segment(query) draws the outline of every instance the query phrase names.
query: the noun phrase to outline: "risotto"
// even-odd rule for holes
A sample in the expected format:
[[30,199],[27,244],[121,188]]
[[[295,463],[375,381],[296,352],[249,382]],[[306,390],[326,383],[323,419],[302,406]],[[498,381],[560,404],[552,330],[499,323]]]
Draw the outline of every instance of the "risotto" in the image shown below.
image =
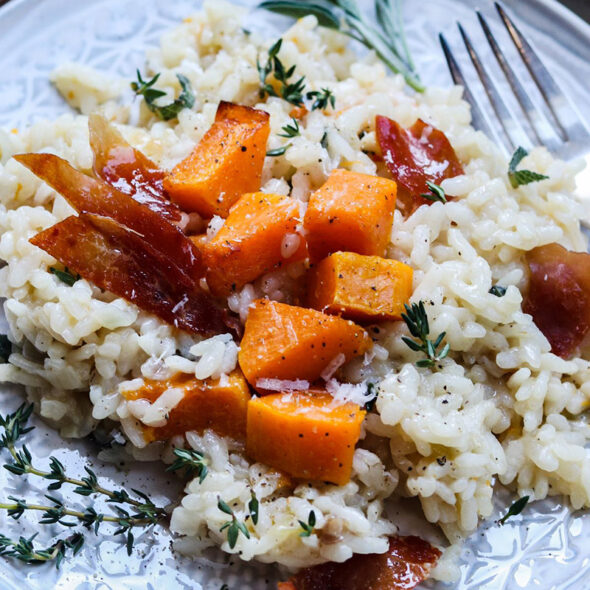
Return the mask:
[[[193,555],[215,545],[242,558],[300,568],[331,561],[344,562],[354,554],[383,553],[399,527],[385,506],[391,498],[417,497],[427,521],[439,525],[449,541],[430,576],[447,582],[457,576],[456,558],[461,541],[492,513],[492,497],[496,481],[534,499],[564,494],[575,508],[590,507],[590,430],[582,416],[590,401],[590,365],[581,353],[566,360],[551,352],[551,345],[522,305],[530,276],[524,254],[554,241],[573,251],[586,251],[586,241],[580,230],[581,206],[571,195],[578,165],[555,160],[545,149],[535,148],[522,163],[548,178],[513,189],[507,175],[508,161],[491,140],[470,126],[470,113],[460,88],[429,88],[422,94],[407,93],[402,76],[392,76],[372,53],[361,59],[348,48],[345,36],[319,27],[313,15],[302,18],[282,36],[280,59],[305,79],[308,90],[329,89],[336,99],[333,108],[311,110],[297,120],[298,132],[286,140],[283,129],[293,123],[293,105],[279,97],[260,98],[258,65],[276,39],[263,39],[242,29],[240,9],[217,0],[164,36],[160,46],[147,53],[147,70],[170,95],[178,94],[180,73],[194,90],[195,102],[171,121],[159,121],[143,102],[119,100],[126,84],[72,63],[56,70],[51,80],[80,114],[38,123],[14,135],[0,131],[0,259],[0,289],[13,349],[7,363],[0,365],[0,381],[22,384],[39,414],[66,437],[84,437],[105,420],[117,422],[135,459],[173,461],[172,449],[186,445],[204,454],[208,463],[207,477],[190,481],[170,520],[178,551]],[[214,122],[220,100],[252,107],[270,114],[270,132],[261,180],[261,192],[289,197],[300,212],[336,168],[368,175],[387,175],[380,154],[375,119],[378,114],[408,128],[419,118],[445,133],[462,165],[463,172],[440,183],[449,201],[422,205],[406,216],[396,209],[386,255],[413,268],[411,303],[423,302],[432,335],[443,333],[450,352],[432,366],[416,366],[420,355],[401,339],[410,335],[404,321],[385,321],[370,329],[372,349],[343,365],[339,358],[322,372],[327,389],[339,403],[373,404],[362,424],[349,481],[341,485],[290,478],[268,465],[251,460],[241,441],[206,428],[154,442],[148,428],[164,428],[184,393],[171,386],[153,401],[132,395],[153,381],[165,381],[179,375],[225,380],[237,368],[241,341],[231,330],[206,338],[184,331],[82,278],[68,285],[50,270],[57,260],[29,242],[29,238],[76,213],[67,201],[11,157],[24,151],[56,154],[89,175],[94,165],[88,137],[88,115],[97,111],[116,125],[126,140],[167,171],[188,156]],[[258,299],[289,303],[306,270],[303,261],[267,273],[226,295],[227,306],[243,326]],[[228,516],[218,508],[220,498],[244,519],[253,491],[259,502],[257,525],[231,545],[223,526]],[[205,219],[192,213],[188,220],[208,242],[224,227],[223,215]],[[298,390],[310,385],[304,380],[263,383],[270,390]],[[299,247],[297,234],[288,234],[280,246],[287,260]],[[311,535],[299,535],[311,512],[316,520]],[[501,297],[489,290],[496,284],[506,289]]]

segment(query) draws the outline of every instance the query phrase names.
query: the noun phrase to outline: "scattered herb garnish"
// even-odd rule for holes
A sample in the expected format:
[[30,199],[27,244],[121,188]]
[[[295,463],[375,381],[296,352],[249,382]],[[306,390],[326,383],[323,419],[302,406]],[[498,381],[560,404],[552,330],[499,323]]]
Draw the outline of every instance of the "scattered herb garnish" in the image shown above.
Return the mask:
[[[74,510],[65,505],[62,500],[46,493],[47,504],[30,503],[26,500],[10,496],[0,504],[0,510],[6,510],[9,516],[18,521],[26,512],[36,511],[41,513],[40,525],[58,524],[67,528],[77,525],[93,530],[97,534],[103,523],[109,523],[117,527],[113,534],[124,536],[127,550],[130,555],[134,542],[133,529],[151,527],[167,517],[165,509],[155,505],[145,493],[135,489],[130,490],[131,494],[124,489],[110,490],[103,487],[92,469],[85,467],[86,475],[79,479],[67,475],[64,465],[55,457],[49,456],[49,470],[43,470],[33,464],[33,458],[26,445],[16,448],[20,438],[32,430],[27,424],[34,406],[23,404],[14,412],[0,417],[0,449],[5,449],[10,455],[10,460],[2,466],[16,476],[32,475],[49,481],[47,488],[49,492],[60,489],[65,483],[74,486],[73,492],[81,496],[102,495],[109,504],[115,504],[110,513],[99,513],[91,505],[79,510]],[[40,549],[34,546],[35,535],[29,538],[20,537],[16,542],[0,534],[0,554],[29,563],[38,563],[53,561],[58,566],[67,554],[77,555],[84,541],[83,535],[77,533],[67,538],[58,540],[46,549]],[[195,469],[203,478],[201,465],[196,461],[203,456],[195,451],[187,451],[188,455],[178,457],[182,462],[180,466]]]
[[439,201],[443,203],[443,204],[448,202],[447,198],[446,198],[444,189],[440,186],[430,181],[425,181],[431,193],[422,193],[420,196],[434,202]]
[[195,97],[192,91],[189,80],[183,74],[176,74],[178,80],[182,89],[180,95],[173,102],[166,105],[158,106],[156,100],[166,95],[166,92],[157,89],[153,87],[159,78],[160,74],[156,74],[151,80],[147,81],[143,80],[138,69],[137,71],[137,81],[131,82],[131,87],[135,94],[143,96],[147,107],[163,120],[167,121],[176,118],[181,111],[186,108],[189,109],[193,107],[195,102]]
[[329,28],[338,30],[373,50],[379,57],[393,72],[402,74],[409,86],[422,93],[424,88],[420,81],[409,51],[404,33],[402,4],[401,0],[375,0],[374,4],[379,27],[375,27],[363,14],[354,0],[266,0],[258,4],[260,8],[295,18],[300,18],[309,14],[316,16],[320,25]]
[[270,150],[266,152],[266,156],[271,157],[275,157],[279,156],[284,155],[287,150],[291,145],[290,143],[287,144],[282,146],[278,148]]
[[524,148],[518,146],[511,159],[509,165],[508,176],[511,186],[514,188],[534,182],[549,178],[548,176],[528,170],[516,170],[516,168],[528,153]]
[[511,516],[515,516],[521,513],[527,504],[529,500],[529,495],[520,498],[513,503],[510,507],[506,514],[497,522],[502,526]]
[[167,467],[166,471],[176,471],[184,469],[187,477],[191,478],[197,473],[199,477],[199,483],[202,483],[206,477],[208,473],[207,461],[202,453],[191,449],[190,450],[179,448],[175,448],[173,452],[176,457],[175,461],[171,465]]
[[0,362],[7,362],[10,355],[12,351],[12,345],[6,334],[0,334]]
[[73,275],[66,266],[64,270],[58,269],[54,267],[50,267],[49,271],[57,277],[61,281],[69,286],[73,286],[77,281],[81,279],[81,277],[79,274]]
[[[282,45],[282,39],[279,39],[269,50],[266,64],[263,67],[257,59],[257,65],[260,81],[260,97],[271,96],[279,97],[296,106],[303,106],[303,93],[305,86],[305,78],[301,77],[294,82],[289,81],[295,72],[295,64],[287,69],[285,67],[278,57],[278,54]],[[272,84],[267,82],[268,77],[272,74],[279,86],[279,91],[277,92]]]
[[231,520],[224,523],[220,529],[220,533],[227,529],[227,539],[229,547],[233,549],[235,547],[240,531],[246,538],[250,539],[250,534],[245,524],[237,519],[233,511],[226,502],[219,498],[218,501],[218,509],[232,517]]
[[322,136],[321,140],[320,141],[320,145],[325,149],[329,148],[328,147],[328,134],[327,129]]
[[333,93],[333,91],[327,88],[323,88],[319,91],[310,91],[306,93],[306,97],[308,100],[315,99],[311,106],[311,110],[326,110],[330,105],[334,110],[335,106],[335,96]]
[[412,336],[419,338],[418,342],[404,336],[402,338],[403,342],[411,349],[417,352],[423,352],[427,357],[416,362],[417,367],[431,367],[447,356],[450,348],[448,343],[444,345],[440,352],[436,352],[445,337],[446,332],[441,332],[434,342],[428,338],[430,332],[427,314],[426,314],[423,301],[419,301],[419,304],[413,303],[411,307],[405,304],[406,313],[402,316]]
[[298,520],[300,525],[303,530],[299,535],[301,537],[310,537],[313,532],[316,522],[316,518],[315,513],[312,509],[309,514],[307,523],[303,522],[304,521]]
[[251,492],[251,498],[248,504],[249,513],[252,521],[255,526],[258,522],[259,514],[259,502],[253,490]]
[[494,295],[497,297],[502,297],[506,294],[507,288],[499,285],[494,285],[489,289],[489,293]]
[[371,399],[364,404],[364,409],[368,412],[372,411],[376,403],[379,391],[375,384],[371,382],[367,382],[367,391],[365,395]]
[[292,138],[300,135],[300,129],[298,121],[294,118],[292,118],[293,124],[287,124],[282,127],[283,134],[278,134],[278,136],[288,138]]

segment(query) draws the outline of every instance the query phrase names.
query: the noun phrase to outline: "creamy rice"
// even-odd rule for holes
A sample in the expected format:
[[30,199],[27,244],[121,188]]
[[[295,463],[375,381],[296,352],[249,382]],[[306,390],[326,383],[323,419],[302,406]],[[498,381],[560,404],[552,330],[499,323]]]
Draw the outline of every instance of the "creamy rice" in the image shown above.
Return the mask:
[[[285,33],[280,57],[288,65],[295,64],[311,89],[332,88],[336,97],[335,112],[311,111],[284,156],[265,159],[263,190],[305,201],[336,166],[373,175],[378,169],[367,153],[377,150],[374,115],[386,115],[409,127],[419,116],[445,132],[465,167],[465,175],[443,181],[444,190],[457,200],[423,206],[406,219],[396,212],[388,255],[414,267],[414,301],[424,300],[433,333],[446,332],[451,354],[433,369],[415,367],[416,355],[399,338],[408,332],[403,322],[381,324],[373,353],[342,368],[336,381],[329,366],[325,376],[337,400],[357,399],[365,387],[353,385],[367,379],[378,383],[377,411],[367,415],[350,482],[342,487],[303,483],[291,490],[275,471],[246,459],[241,444],[209,432],[187,434],[188,444],[208,456],[209,474],[202,484],[193,479],[172,517],[172,529],[181,535],[177,548],[189,554],[217,544],[241,557],[296,567],[347,559],[353,553],[383,552],[397,526],[383,509],[386,498],[413,495],[420,500],[426,520],[441,526],[451,545],[432,574],[440,580],[454,579],[457,544],[492,512],[493,485],[497,480],[537,500],[553,494],[567,495],[575,508],[590,506],[589,428],[581,416],[590,404],[590,366],[583,357],[565,361],[551,353],[549,343],[520,305],[527,280],[523,252],[554,241],[583,252],[587,245],[578,225],[582,206],[570,195],[578,165],[556,161],[545,149],[535,149],[523,163],[550,178],[515,190],[508,185],[506,157],[481,132],[474,132],[460,88],[430,89],[421,95],[406,94],[401,76],[388,76],[382,64],[371,54],[359,61],[339,34],[317,28],[315,18],[306,16]],[[29,237],[73,213],[67,203],[11,158],[12,154],[29,151],[54,152],[88,173],[92,164],[86,116],[65,116],[14,134],[0,133],[0,258],[8,263],[0,271],[0,291],[16,351],[0,369],[0,379],[23,384],[38,412],[66,436],[85,436],[103,419],[118,421],[138,458],[171,457],[170,444],[145,444],[140,423],[161,425],[181,397],[172,387],[154,404],[127,402],[122,392],[139,388],[146,378],[164,379],[180,371],[201,378],[226,376],[236,365],[238,347],[229,334],[203,340],[179,331],[82,279],[69,288],[46,270],[55,260],[28,242]],[[162,72],[158,83],[171,92],[177,87],[176,72],[188,77],[198,97],[194,109],[181,111],[177,122],[159,122],[145,109],[117,104],[122,81],[99,78],[80,66],[61,67],[52,77],[59,90],[86,114],[98,106],[108,117],[123,124],[120,129],[131,142],[167,169],[187,155],[212,123],[219,99],[267,109],[271,116],[270,150],[286,143],[278,134],[289,121],[291,105],[275,97],[259,103],[256,63],[273,41],[244,33],[236,7],[212,0],[196,15],[164,36],[160,47],[147,53],[148,73]],[[285,302],[304,269],[297,266],[262,277],[229,298],[228,306],[245,320],[250,302],[261,296]],[[216,507],[220,496],[243,518],[253,489],[260,501],[260,519],[249,540],[241,536],[232,550],[219,529],[226,517]],[[297,519],[306,520],[311,508],[317,515],[316,533],[301,539]],[[211,240],[224,220],[214,217],[206,232]],[[488,293],[495,283],[509,287],[502,298]],[[298,247],[289,236],[283,245],[285,259]],[[327,132],[327,148],[319,143]]]

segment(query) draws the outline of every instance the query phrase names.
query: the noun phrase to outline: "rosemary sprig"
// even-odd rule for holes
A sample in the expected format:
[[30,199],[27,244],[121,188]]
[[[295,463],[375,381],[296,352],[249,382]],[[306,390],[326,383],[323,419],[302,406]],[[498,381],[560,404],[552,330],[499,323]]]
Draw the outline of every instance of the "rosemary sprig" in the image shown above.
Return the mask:
[[314,100],[311,106],[311,110],[326,110],[330,105],[333,110],[335,107],[335,102],[336,98],[332,90],[327,88],[323,88],[319,91],[310,91],[306,93],[306,98],[309,100]]
[[427,314],[426,314],[423,301],[419,301],[419,304],[413,303],[411,307],[404,303],[406,313],[402,316],[412,336],[419,339],[419,342],[403,336],[402,341],[411,349],[417,352],[421,352],[425,354],[427,358],[418,360],[415,364],[420,367],[431,367],[447,356],[450,348],[448,343],[444,345],[440,352],[437,351],[443,340],[446,334],[444,331],[433,341],[428,338],[430,331]]
[[307,523],[303,521],[299,520],[298,521],[300,525],[303,530],[299,535],[301,537],[310,537],[313,532],[314,528],[316,524],[316,517],[315,513],[312,509],[309,514]]
[[137,81],[131,82],[130,86],[137,96],[143,96],[146,104],[150,111],[154,113],[163,120],[167,121],[176,118],[181,111],[186,108],[189,109],[193,107],[195,102],[195,97],[192,91],[189,80],[182,74],[175,74],[181,86],[181,93],[174,101],[166,105],[157,105],[156,100],[166,95],[166,92],[157,89],[153,87],[159,79],[160,73],[156,74],[153,78],[148,81],[143,80],[138,69],[137,72]]
[[432,192],[428,193],[423,193],[419,196],[434,202],[438,201],[443,203],[443,204],[448,202],[444,190],[441,186],[430,181],[426,181],[427,187]]
[[[303,93],[305,86],[305,78],[301,77],[295,81],[289,81],[295,72],[295,64],[287,69],[278,57],[282,44],[282,39],[279,39],[268,51],[268,56],[266,62],[263,67],[257,59],[257,66],[260,82],[260,97],[271,96],[279,97],[296,106],[303,106]],[[271,74],[278,83],[279,88],[278,92],[272,84],[266,81]]]
[[364,16],[355,0],[264,0],[258,7],[298,19],[309,14],[316,16],[320,25],[329,28],[338,30],[373,50],[392,71],[403,75],[408,85],[420,92],[424,92],[424,87],[420,81],[406,42],[403,23],[402,0],[373,0],[379,26],[375,26]]
[[509,165],[508,176],[510,183],[513,188],[518,188],[519,186],[550,178],[548,176],[528,170],[516,170],[516,168],[528,153],[524,148],[518,146],[511,159]]
[[232,517],[231,520],[225,522],[220,529],[220,533],[227,529],[227,538],[228,544],[231,549],[235,547],[240,531],[246,538],[250,539],[250,534],[244,522],[241,522],[227,503],[220,498],[218,498],[218,509]]
[[0,555],[13,558],[28,564],[40,564],[54,560],[57,570],[69,550],[73,556],[77,555],[83,546],[84,542],[84,538],[82,534],[76,533],[64,539],[59,540],[50,546],[44,549],[36,548],[33,543],[38,533],[28,538],[21,536],[18,541],[13,541],[0,533]]
[[502,518],[498,520],[498,524],[503,525],[511,516],[515,516],[521,513],[527,504],[529,500],[529,495],[521,497],[517,500],[510,506],[508,511]]
[[278,134],[279,137],[292,138],[300,135],[301,131],[300,132],[300,127],[298,121],[294,118],[292,118],[292,124],[287,124],[281,128],[284,133]]

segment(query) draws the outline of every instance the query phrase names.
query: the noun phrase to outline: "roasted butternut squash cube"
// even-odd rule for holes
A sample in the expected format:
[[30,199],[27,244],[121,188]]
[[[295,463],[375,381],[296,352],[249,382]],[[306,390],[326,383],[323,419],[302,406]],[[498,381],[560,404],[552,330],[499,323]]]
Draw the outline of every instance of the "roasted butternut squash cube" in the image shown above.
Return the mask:
[[325,184],[311,195],[304,221],[310,254],[313,260],[320,260],[332,252],[341,251],[357,252],[361,254],[383,256],[390,238],[396,199],[396,182],[384,178],[337,169],[332,172]]
[[264,391],[257,386],[258,379],[306,380],[312,382],[320,377],[321,373],[337,355],[343,354],[346,362],[357,355],[364,354],[372,345],[371,339],[365,330],[351,321],[335,316],[327,315],[315,310],[293,306],[264,299],[253,302],[246,322],[238,359],[240,366],[248,382],[260,391]]
[[206,270],[207,282],[212,293],[219,296],[225,296],[262,275],[285,264],[297,261],[307,256],[307,249],[305,240],[298,230],[301,220],[298,201],[285,196],[258,192],[246,194],[242,196],[232,209],[224,224],[213,239],[205,244],[202,249]]
[[185,396],[170,412],[166,425],[159,427],[145,427],[144,435],[147,441],[160,440],[168,440],[174,436],[190,431],[202,432],[206,429],[211,429],[223,436],[229,436],[238,440],[245,440],[247,404],[251,396],[248,385],[241,371],[237,370],[222,379],[199,380],[190,375],[178,375],[168,380],[146,380],[146,384],[137,390],[122,393],[128,400],[145,399],[153,403],[169,388],[180,388]]
[[163,184],[171,200],[186,212],[196,212],[205,217],[216,215],[226,217],[231,207],[243,193],[257,191],[260,187],[262,169],[266,152],[266,145],[270,129],[268,113],[248,107],[225,102],[220,102],[215,121],[191,154],[177,165],[164,179]]
[[350,480],[354,450],[360,435],[361,424],[366,413],[357,405],[351,402],[336,406],[332,397],[326,393],[292,392],[268,395],[260,398],[253,397],[248,404],[247,431],[247,452],[255,460],[281,470],[296,478],[325,481],[341,485],[345,484]]
[[337,252],[330,255],[316,265],[310,272],[308,288],[308,303],[311,307],[326,313],[337,314],[347,318],[359,321],[394,320],[401,320],[401,314],[412,293],[413,269],[400,261],[374,256],[366,256],[350,252]]

